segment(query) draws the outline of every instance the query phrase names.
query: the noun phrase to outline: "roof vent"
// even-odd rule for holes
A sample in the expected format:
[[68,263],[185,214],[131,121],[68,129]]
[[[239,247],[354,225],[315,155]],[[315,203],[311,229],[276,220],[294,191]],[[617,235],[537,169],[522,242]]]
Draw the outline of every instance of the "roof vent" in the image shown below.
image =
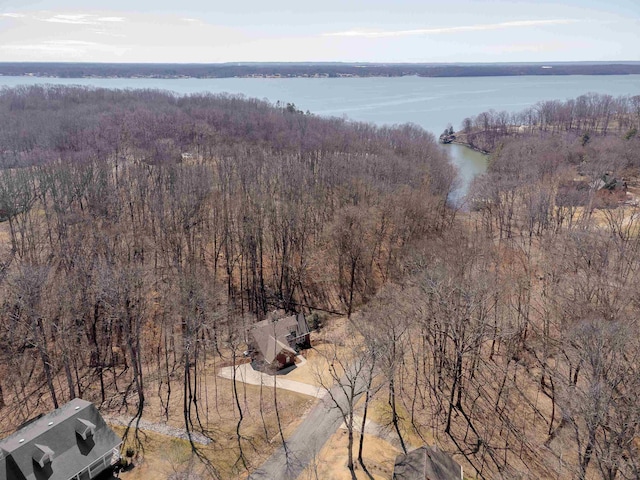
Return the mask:
[[83,440],[87,440],[88,437],[94,435],[96,427],[96,425],[87,420],[82,419],[78,418],[76,421],[75,428],[76,433],[81,436]]
[[35,444],[36,449],[35,450],[32,457],[35,462],[41,467],[39,468],[44,468],[46,464],[52,461],[54,453],[49,447],[45,445]]

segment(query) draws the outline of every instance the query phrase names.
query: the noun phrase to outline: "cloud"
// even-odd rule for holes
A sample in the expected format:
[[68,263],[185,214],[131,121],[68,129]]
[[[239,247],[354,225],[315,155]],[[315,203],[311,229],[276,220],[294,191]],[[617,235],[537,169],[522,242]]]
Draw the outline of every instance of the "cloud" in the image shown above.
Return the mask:
[[58,23],[78,25],[98,25],[104,23],[109,24],[114,23],[118,23],[126,21],[126,18],[118,16],[99,16],[92,14],[58,14],[45,18],[40,17],[36,19],[52,23]]
[[101,44],[94,42],[89,41],[73,40],[52,40],[43,42],[45,44],[63,46],[75,46],[88,47],[101,46]]
[[563,25],[577,22],[577,20],[569,19],[556,19],[552,20],[533,20],[515,21],[492,24],[481,24],[465,26],[419,29],[387,31],[377,31],[355,30],[322,34],[323,36],[340,37],[386,38],[391,37],[430,35],[449,34],[462,32],[496,30],[508,28],[527,27],[551,25]]
[[127,19],[121,16],[101,16],[94,14],[57,14],[51,15],[52,12],[37,12],[31,15],[20,13],[7,12],[9,13],[0,13],[0,18],[10,18],[19,19],[36,20],[51,23],[57,23],[79,25],[90,25],[109,24],[125,22]]
[[44,58],[58,58],[62,55],[66,58],[70,58],[87,61],[94,59],[96,54],[114,54],[120,56],[131,49],[127,46],[118,46],[80,40],[51,40],[33,44],[16,44],[0,45],[0,54],[4,53],[8,55],[17,55],[28,60],[38,60]]
[[28,44],[6,45],[0,46],[0,49],[7,50],[26,50],[49,51],[76,51],[79,49],[93,48],[106,46],[94,42],[73,40],[55,40],[51,41],[47,41],[37,44]]
[[128,36],[122,33],[116,33],[103,29],[99,28],[89,30],[89,32],[98,35],[116,38],[125,38]]
[[95,25],[97,22],[93,19],[94,15],[82,14],[76,14],[72,15],[64,14],[59,14],[48,18],[39,19],[46,22],[57,23],[75,24],[82,25]]
[[96,21],[103,22],[124,22],[126,19],[123,17],[100,17],[96,19],[98,20]]

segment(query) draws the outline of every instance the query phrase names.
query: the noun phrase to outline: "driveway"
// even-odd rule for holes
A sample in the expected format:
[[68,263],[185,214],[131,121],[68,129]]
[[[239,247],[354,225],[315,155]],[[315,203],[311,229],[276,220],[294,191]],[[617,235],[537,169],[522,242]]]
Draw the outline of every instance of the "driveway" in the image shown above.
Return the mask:
[[[364,430],[365,433],[379,438],[391,444],[399,450],[401,450],[402,446],[399,438],[396,432],[388,427],[385,427],[371,420],[367,419]],[[354,414],[354,427],[359,432],[362,424],[362,416],[360,415]],[[347,428],[344,422],[338,428],[346,430]]]
[[[325,396],[309,413],[296,430],[287,441],[287,450],[282,446],[257,469],[248,479],[252,480],[296,480],[312,460],[316,458],[323,446],[343,422],[341,414],[329,396]],[[334,399],[344,408],[348,405],[348,400],[340,386],[336,385],[331,390]],[[358,380],[357,390],[363,391],[364,380]]]
[[[245,383],[255,385],[261,385],[269,387],[274,387],[274,381],[276,387],[282,389],[291,391],[317,398],[323,398],[327,392],[320,387],[296,381],[285,379],[283,375],[273,375],[267,374],[257,371],[252,368],[250,362],[236,366],[236,380]],[[222,378],[233,379],[233,366],[221,368],[218,374]],[[305,368],[305,361],[303,357],[299,356],[299,362],[296,368]]]

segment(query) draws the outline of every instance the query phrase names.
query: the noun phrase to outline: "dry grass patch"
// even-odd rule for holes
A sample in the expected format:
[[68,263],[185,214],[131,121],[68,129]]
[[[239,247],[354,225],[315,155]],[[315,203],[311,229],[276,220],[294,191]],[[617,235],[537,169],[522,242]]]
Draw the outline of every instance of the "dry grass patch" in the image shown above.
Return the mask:
[[319,344],[303,353],[306,360],[306,364],[293,370],[282,378],[320,387],[324,385],[332,385],[334,381],[328,369],[328,363],[325,356],[329,354],[329,349],[334,347],[327,344]]
[[[154,478],[169,478],[174,475],[185,474],[190,471],[195,476],[200,476],[205,479],[210,477],[201,461],[191,453],[191,449],[188,441],[175,438],[151,432],[143,432],[142,436],[144,445],[144,452],[139,453],[133,460],[134,467],[130,470],[122,472],[119,476],[124,480],[142,480]],[[123,435],[125,427],[113,426],[114,431],[119,435]],[[134,447],[133,442],[129,441],[124,445],[123,452],[128,447]],[[208,452],[206,446],[204,452]]]
[[[298,478],[298,480],[317,480],[321,479],[344,480],[351,480],[351,475],[347,466],[348,452],[347,448],[348,442],[347,430],[340,429],[329,439],[316,458]],[[386,441],[370,435],[365,435],[363,458],[368,470],[376,480],[386,480],[391,479],[396,456],[400,453],[396,448]],[[356,464],[356,475],[358,479],[370,479],[357,462],[359,435],[355,434],[353,453]]]
[[[236,431],[239,416],[232,390],[232,381],[213,376],[207,392],[201,392],[200,402],[200,416],[205,432],[212,438],[212,443],[207,446],[196,444],[205,458],[211,462],[222,478],[242,478],[247,475],[243,465],[239,460],[239,449]],[[242,447],[248,467],[252,470],[258,466],[281,445],[272,388],[249,385],[238,382],[237,387],[244,418],[241,427]],[[191,455],[189,441],[141,430],[139,437],[143,445],[144,462],[134,470],[142,472],[140,477],[132,476],[126,478],[166,478],[172,472],[171,468],[191,469],[194,474],[199,475],[205,472],[203,478],[211,478],[210,474],[206,474],[202,461]],[[305,395],[278,389],[277,401],[281,424],[286,437],[295,431],[305,412],[314,405],[315,400]],[[158,395],[149,395],[143,417],[144,421],[165,424],[164,409]],[[178,392],[170,398],[168,425],[184,430],[184,419],[182,411],[182,393]],[[194,431],[199,432],[194,411],[191,417],[195,426]],[[129,432],[129,442],[133,447],[133,431]],[[150,383],[148,391],[155,392],[157,387]],[[122,434],[124,429],[117,431]]]
[[[420,447],[425,444],[434,444],[435,440],[429,431],[422,431],[421,434],[424,438],[424,440],[417,434],[410,420],[410,414],[402,405],[399,400],[396,405],[397,413],[399,417],[398,423],[400,432],[408,450]],[[376,398],[370,403],[368,414],[368,419],[382,426],[387,428],[390,434],[395,434],[395,429],[392,424],[392,411],[390,406],[387,401],[381,398]]]

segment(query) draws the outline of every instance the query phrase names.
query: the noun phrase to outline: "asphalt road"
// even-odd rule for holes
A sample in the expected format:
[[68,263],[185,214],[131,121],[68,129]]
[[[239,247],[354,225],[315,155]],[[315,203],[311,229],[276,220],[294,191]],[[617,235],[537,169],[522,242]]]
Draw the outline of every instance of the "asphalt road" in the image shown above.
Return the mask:
[[[339,427],[343,421],[342,415],[331,398],[327,393],[308,414],[287,442],[288,455],[282,446],[260,467],[248,478],[252,480],[295,480],[319,453],[323,446]],[[348,404],[348,399],[337,384],[332,389],[332,394],[344,409]],[[357,386],[357,391],[363,391],[364,379]]]

